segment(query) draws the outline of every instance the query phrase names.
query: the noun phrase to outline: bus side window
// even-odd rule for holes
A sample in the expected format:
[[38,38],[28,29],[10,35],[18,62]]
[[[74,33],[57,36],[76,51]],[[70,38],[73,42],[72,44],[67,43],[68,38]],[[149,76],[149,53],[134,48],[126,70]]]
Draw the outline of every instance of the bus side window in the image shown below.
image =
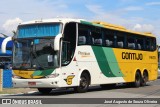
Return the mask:
[[129,37],[128,35],[127,40],[127,48],[130,49],[135,49],[136,48],[135,43],[135,38],[133,37]]
[[92,44],[93,45],[98,46],[102,46],[102,37],[101,28],[96,27],[92,27],[91,30]]
[[107,30],[105,30],[104,33],[104,46],[107,47],[114,47],[114,33]]
[[86,25],[79,24],[78,27],[78,43],[79,47],[81,45],[90,45],[91,43],[89,42],[91,42],[90,38],[90,34],[89,27]]
[[150,51],[151,49],[151,39],[150,38],[146,38],[145,41],[145,49],[146,51]]
[[144,50],[144,39],[142,38],[137,38],[136,43],[136,49],[139,50]]
[[156,49],[156,39],[155,38],[151,38],[151,51],[155,51]]
[[78,45],[85,45],[86,43],[86,36],[79,36],[78,39]]
[[125,36],[123,34],[119,33],[117,33],[117,47],[120,48],[124,48],[124,46]]

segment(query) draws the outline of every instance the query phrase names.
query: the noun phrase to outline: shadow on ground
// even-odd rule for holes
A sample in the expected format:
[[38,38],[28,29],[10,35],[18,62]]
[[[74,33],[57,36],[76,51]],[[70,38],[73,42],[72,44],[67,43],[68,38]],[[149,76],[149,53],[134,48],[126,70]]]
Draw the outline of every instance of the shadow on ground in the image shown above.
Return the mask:
[[[9,95],[12,96],[56,96],[67,95],[78,94],[71,88],[67,88],[69,89],[53,89],[51,93],[49,94],[44,94],[46,95],[39,93],[41,92],[36,91],[38,92],[35,92],[27,94],[25,93],[26,94],[14,95]],[[112,92],[119,91],[117,92],[122,91],[126,89],[129,90],[137,89],[135,88],[134,88],[128,85],[124,84],[118,84],[118,85],[114,87],[110,87],[106,88],[105,89],[100,87],[101,86],[94,86],[90,87],[87,93],[96,92],[107,91]],[[147,85],[143,87],[139,87],[141,88],[153,86],[150,84]],[[130,92],[132,91],[127,91]]]

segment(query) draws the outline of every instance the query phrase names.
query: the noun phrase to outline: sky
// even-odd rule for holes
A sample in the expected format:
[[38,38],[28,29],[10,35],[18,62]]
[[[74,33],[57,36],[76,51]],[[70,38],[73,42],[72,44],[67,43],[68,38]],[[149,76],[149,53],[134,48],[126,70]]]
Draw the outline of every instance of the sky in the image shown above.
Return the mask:
[[78,18],[85,19],[89,21],[104,21],[110,23],[124,26],[129,29],[131,30],[143,32],[151,32],[157,36],[157,41],[159,45],[160,43],[160,0],[1,0],[0,3],[0,33],[3,33],[8,35],[11,36],[13,35],[12,31],[16,29],[17,25],[22,22],[38,19],[44,19],[60,17],[69,18]]

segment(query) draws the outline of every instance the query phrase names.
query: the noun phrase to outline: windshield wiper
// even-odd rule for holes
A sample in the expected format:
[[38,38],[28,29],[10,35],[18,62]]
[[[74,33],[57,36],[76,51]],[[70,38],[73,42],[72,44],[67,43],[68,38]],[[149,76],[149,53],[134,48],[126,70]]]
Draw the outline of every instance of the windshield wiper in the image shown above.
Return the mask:
[[[39,66],[38,68],[45,70],[47,67],[45,67],[39,63],[39,61],[37,59],[38,56],[37,55],[33,50],[33,45],[32,48],[30,52],[31,52],[31,56],[33,56],[32,59],[33,60],[33,57],[36,57],[34,58],[36,62]],[[32,62],[32,61],[31,61],[31,62]]]

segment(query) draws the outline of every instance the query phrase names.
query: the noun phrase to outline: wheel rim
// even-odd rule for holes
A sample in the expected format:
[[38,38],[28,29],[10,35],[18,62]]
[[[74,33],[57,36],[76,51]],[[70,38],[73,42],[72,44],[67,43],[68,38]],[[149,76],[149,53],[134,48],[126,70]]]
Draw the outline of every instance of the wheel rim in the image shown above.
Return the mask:
[[85,77],[81,77],[80,84],[80,88],[83,89],[84,89],[88,87],[88,82],[86,78]]
[[136,82],[137,86],[140,86],[140,75],[138,73],[136,76]]
[[148,77],[146,73],[145,73],[143,77],[143,81],[146,85],[147,80],[148,82]]

